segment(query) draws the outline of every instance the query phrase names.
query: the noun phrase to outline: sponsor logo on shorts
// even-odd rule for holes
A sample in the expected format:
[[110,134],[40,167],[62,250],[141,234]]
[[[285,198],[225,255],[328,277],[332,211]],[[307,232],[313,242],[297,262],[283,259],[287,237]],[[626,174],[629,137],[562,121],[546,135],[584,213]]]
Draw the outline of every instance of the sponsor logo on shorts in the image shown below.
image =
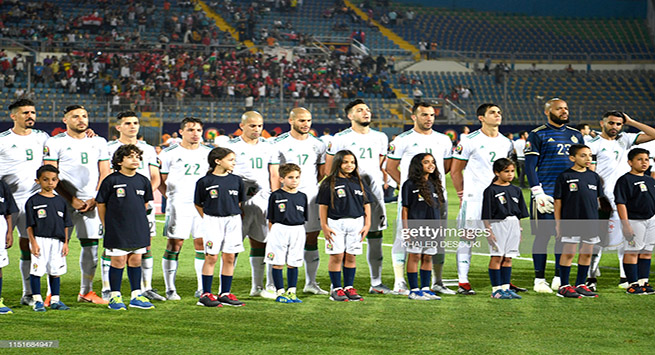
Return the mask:
[[394,153],[396,148],[394,144],[390,144],[388,147],[388,154],[392,154]]
[[333,244],[331,243],[327,243],[326,246],[327,249],[329,250],[333,250]]
[[45,218],[47,217],[47,213],[45,209],[41,209],[37,210],[37,217],[41,219]]
[[214,198],[212,199],[218,198],[218,191],[217,189],[214,189],[210,190],[210,198]]
[[208,248],[212,248],[213,247],[213,243],[212,241],[208,241],[206,244],[206,245]]
[[462,144],[458,144],[456,148],[455,147],[455,151],[457,154],[461,154],[461,153],[463,149],[464,148],[460,145]]
[[569,186],[570,191],[573,192],[578,191],[578,187],[577,183],[570,183]]
[[33,264],[33,269],[36,270],[37,270],[38,266],[38,264],[36,263]]
[[286,208],[286,205],[283,203],[281,203],[277,206],[279,207],[279,211],[281,212],[285,212]]
[[120,197],[125,197],[125,189],[123,188],[118,188],[116,191],[117,197],[122,198]]
[[267,257],[269,260],[273,260],[275,256],[275,254],[271,252],[270,251],[267,255]]

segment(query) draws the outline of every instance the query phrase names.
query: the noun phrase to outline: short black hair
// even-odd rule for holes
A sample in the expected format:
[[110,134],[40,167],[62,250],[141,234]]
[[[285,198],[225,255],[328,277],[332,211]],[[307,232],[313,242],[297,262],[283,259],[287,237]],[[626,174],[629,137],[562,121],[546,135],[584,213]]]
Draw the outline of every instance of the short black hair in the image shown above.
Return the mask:
[[28,106],[35,106],[34,102],[32,100],[26,99],[19,99],[8,106],[8,110],[11,111],[12,111],[21,107]]
[[183,119],[180,126],[180,129],[184,129],[187,123],[196,123],[200,125],[201,127],[203,126],[203,122],[200,119],[192,117],[187,117]]
[[36,174],[37,179],[38,179],[46,172],[52,172],[56,174],[59,174],[59,172],[58,168],[53,165],[46,164],[41,166],[37,169]]
[[576,126],[575,128],[580,131],[581,130],[585,128],[587,126],[589,126],[589,124],[585,123],[581,123],[577,125]]
[[589,147],[583,144],[574,144],[569,147],[569,156],[570,156],[574,157],[580,149],[587,148],[589,149]]
[[367,104],[361,99],[355,99],[346,105],[344,109],[346,115],[348,115],[353,107],[360,104]]
[[123,161],[124,157],[131,155],[133,152],[138,154],[141,160],[142,159],[143,151],[133,144],[128,144],[120,146],[114,153],[111,162],[112,163],[112,167],[115,171],[119,171],[121,169],[121,165]]
[[647,154],[649,157],[650,155],[649,151],[643,148],[634,148],[628,152],[628,160],[633,160],[637,155],[642,154]]
[[496,107],[500,108],[500,106],[494,103],[484,103],[478,107],[476,111],[476,117],[479,116],[483,116],[485,115],[487,110],[492,107]]
[[622,118],[623,123],[625,124],[626,118],[624,113],[620,111],[616,110],[611,110],[613,111],[608,111],[603,114],[602,119],[605,119],[611,116]]
[[133,111],[122,111],[117,115],[117,119],[120,121],[122,118],[127,117],[136,117],[138,118],[137,114]]
[[419,107],[433,107],[432,105],[426,102],[422,101],[417,101],[419,102],[415,102],[412,108],[412,114],[415,115]]
[[529,132],[526,132],[528,131],[523,130],[519,132],[519,137],[521,137]]
[[84,109],[86,110],[84,106],[76,104],[77,105],[73,105],[67,106],[64,110],[64,114],[66,114],[71,111],[73,110],[80,109]]

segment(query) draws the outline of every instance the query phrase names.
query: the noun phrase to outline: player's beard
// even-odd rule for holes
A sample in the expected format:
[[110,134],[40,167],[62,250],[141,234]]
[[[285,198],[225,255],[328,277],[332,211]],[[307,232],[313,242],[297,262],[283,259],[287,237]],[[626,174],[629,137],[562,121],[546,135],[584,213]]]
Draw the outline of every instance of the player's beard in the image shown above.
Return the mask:
[[304,135],[309,133],[309,128],[307,132],[303,132],[301,128],[301,127],[294,125],[292,125],[292,129],[298,133],[299,134]]
[[369,121],[365,121],[359,120],[360,121],[356,121],[358,125],[362,126],[363,127],[368,127],[371,123],[370,119]]
[[603,130],[608,137],[613,138],[617,136],[620,132],[619,130],[613,129],[609,129],[604,126],[603,129]]
[[566,119],[562,119],[558,116],[550,112],[549,113],[549,117],[552,122],[556,124],[561,125],[565,124],[569,122],[568,115]]

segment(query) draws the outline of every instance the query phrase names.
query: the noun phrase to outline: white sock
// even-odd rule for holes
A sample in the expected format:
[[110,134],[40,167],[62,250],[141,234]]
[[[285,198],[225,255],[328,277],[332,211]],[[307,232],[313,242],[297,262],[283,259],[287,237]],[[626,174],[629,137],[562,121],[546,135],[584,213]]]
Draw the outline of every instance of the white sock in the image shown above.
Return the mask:
[[623,263],[623,259],[625,254],[625,250],[622,245],[617,250],[617,254],[619,262],[620,272],[620,278],[626,278],[625,269],[624,271]]
[[121,292],[119,291],[111,291],[110,293],[110,297],[119,297],[121,296]]
[[602,255],[602,248],[598,248],[598,253],[596,254],[592,254],[588,276],[590,278],[596,278],[600,276],[599,265]]
[[295,291],[297,291],[296,287],[291,287],[286,290],[290,293],[294,293],[292,294],[298,293]]
[[273,272],[273,268],[271,264],[267,264],[266,269],[266,289],[268,289],[270,287],[274,287],[274,283],[272,274]]
[[162,257],[162,267],[165,285],[166,291],[172,291],[176,290],[175,281],[178,264],[178,260],[170,260]]
[[60,295],[52,295],[51,298],[51,304],[56,303],[60,301]]
[[90,246],[86,246],[81,248],[80,259],[81,279],[80,294],[85,295],[93,290],[93,279],[96,271],[98,260],[98,245],[94,245]]
[[367,238],[368,245],[367,250],[367,259],[369,267],[371,282],[371,286],[376,286],[382,284],[382,275],[383,257],[382,242],[382,238]]
[[[196,274],[197,280],[197,290],[203,290],[202,277],[202,271],[204,263],[204,250],[196,250],[196,257],[194,257],[194,266]],[[199,253],[203,255],[203,256],[202,260],[197,257]]]
[[648,284],[648,278],[643,278],[645,279],[639,279],[638,282],[639,286],[644,286],[647,282]]
[[501,288],[501,286],[492,286],[492,293],[497,291],[498,290],[502,289]]
[[432,276],[432,285],[437,284],[442,285],[443,283],[442,279],[444,263],[443,262],[445,255],[441,254],[435,254],[432,258],[432,263],[433,261],[432,268],[433,269]]
[[133,299],[137,297],[141,294],[141,290],[139,289],[135,289],[137,290],[132,290],[131,293],[131,299]]
[[466,245],[460,245],[457,250],[457,255],[456,253],[457,260],[458,282],[461,283],[469,283],[468,276],[469,271],[470,267],[471,253],[471,247],[466,243],[461,243]]
[[154,261],[151,255],[150,257],[144,258],[143,257],[141,265],[142,271],[142,289],[147,291],[152,289],[152,281]]
[[304,250],[305,272],[305,285],[308,285],[312,283],[316,283],[316,277],[317,273],[320,263],[319,255],[319,251],[317,250]]
[[42,295],[40,294],[36,294],[32,295],[33,297],[33,301],[36,302],[43,302]]
[[509,284],[503,284],[502,286],[501,284],[501,289],[504,290],[509,290],[510,286]]
[[30,274],[31,260],[24,260],[20,259],[19,264],[19,266],[22,278],[22,283],[23,295],[28,295],[32,294],[32,292],[30,282]]
[[393,261],[394,279],[394,288],[401,283],[405,282],[405,263],[403,262],[398,262],[395,260]]
[[266,265],[264,262],[264,256],[250,256],[249,261],[250,259],[251,271],[251,280],[252,286],[251,284],[253,290],[259,287],[263,288],[264,284],[263,282]]
[[110,266],[111,262],[110,257],[103,255],[101,258],[101,273],[102,287],[102,291],[106,291],[110,290],[109,271]]
[[546,282],[545,278],[535,278],[534,281],[534,285],[536,285],[540,283],[544,283]]

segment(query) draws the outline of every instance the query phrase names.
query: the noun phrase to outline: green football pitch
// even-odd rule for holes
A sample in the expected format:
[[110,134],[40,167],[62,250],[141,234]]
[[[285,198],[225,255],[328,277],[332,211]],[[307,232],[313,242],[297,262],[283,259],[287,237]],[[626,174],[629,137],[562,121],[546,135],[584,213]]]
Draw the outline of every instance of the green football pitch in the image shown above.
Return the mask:
[[[204,308],[195,305],[196,278],[193,268],[193,247],[188,240],[181,253],[177,284],[182,301],[155,302],[155,310],[111,311],[104,306],[76,303],[79,281],[79,243],[74,239],[71,243],[68,273],[62,277],[62,301],[71,307],[70,311],[50,311],[35,314],[30,307],[19,305],[21,290],[18,266],[19,253],[16,245],[9,250],[11,264],[4,269],[3,294],[5,304],[13,309],[15,314],[0,316],[1,331],[0,340],[57,340],[60,347],[46,351],[58,353],[193,353],[204,354],[212,352],[253,353],[434,353],[459,352],[482,353],[616,353],[651,353],[655,330],[653,313],[655,296],[629,296],[617,287],[618,274],[616,254],[606,255],[602,262],[602,275],[599,286],[600,297],[596,299],[563,299],[551,294],[524,293],[522,300],[491,300],[487,268],[488,256],[475,254],[472,259],[470,279],[478,294],[474,296],[445,296],[439,301],[412,301],[403,296],[368,295],[368,269],[364,255],[359,257],[355,285],[365,297],[365,302],[333,303],[325,296],[299,294],[303,304],[279,304],[270,300],[249,298],[250,282],[250,266],[247,258],[248,250],[241,255],[235,273],[232,292],[247,304],[243,307]],[[533,274],[529,251],[531,241],[527,237],[522,244],[522,258],[514,260],[513,283],[531,288]],[[155,263],[154,284],[162,293],[164,289],[160,262],[166,242],[161,236],[162,219],[160,215],[158,237],[153,240]],[[385,262],[383,276],[385,284],[394,284],[390,258],[392,238],[391,228],[385,232]],[[456,279],[455,255],[448,253],[443,278]],[[323,288],[328,288],[327,258],[322,253],[318,279]],[[396,204],[388,204],[389,221],[395,220]],[[457,206],[451,202],[449,213],[451,220],[456,216]],[[99,269],[96,275],[95,290],[100,292]],[[456,200],[454,190],[448,186],[451,201]],[[128,294],[129,285],[125,276],[123,291]],[[549,264],[547,275],[552,276],[553,265]],[[14,352],[38,351],[24,348]],[[299,284],[304,283],[301,269]]]

